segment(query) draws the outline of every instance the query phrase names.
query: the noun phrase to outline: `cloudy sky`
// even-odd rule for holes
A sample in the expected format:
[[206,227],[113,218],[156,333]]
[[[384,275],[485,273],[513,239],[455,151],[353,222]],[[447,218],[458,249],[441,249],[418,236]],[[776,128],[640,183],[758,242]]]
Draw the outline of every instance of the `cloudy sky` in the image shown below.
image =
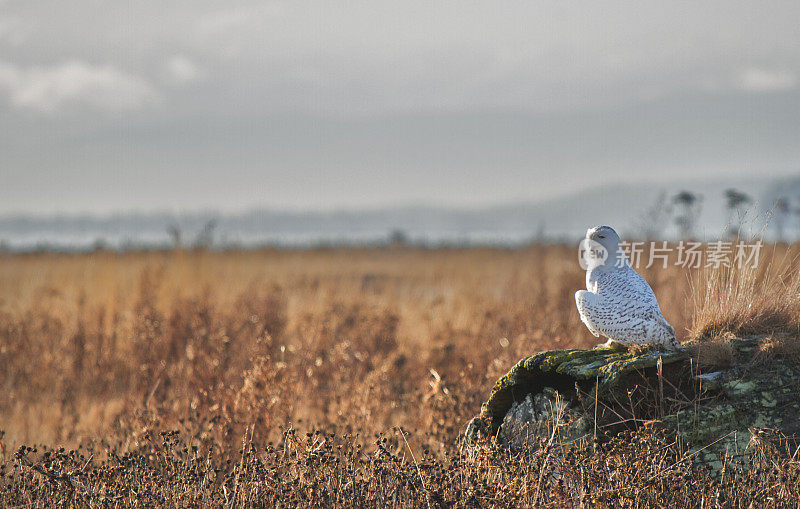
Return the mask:
[[539,199],[607,182],[800,174],[800,2],[720,2],[542,2],[318,1],[54,1],[0,0],[0,214],[207,208],[236,211],[256,207],[317,209],[415,203],[470,205]]

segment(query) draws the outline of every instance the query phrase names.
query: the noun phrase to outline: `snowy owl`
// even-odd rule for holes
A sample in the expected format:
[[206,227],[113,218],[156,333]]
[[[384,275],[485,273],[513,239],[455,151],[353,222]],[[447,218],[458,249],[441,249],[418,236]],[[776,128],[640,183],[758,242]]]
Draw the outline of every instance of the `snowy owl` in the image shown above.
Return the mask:
[[674,328],[663,318],[655,296],[650,286],[632,267],[627,257],[620,248],[620,238],[613,228],[606,226],[599,226],[589,229],[581,245],[582,259],[586,261],[586,290],[579,290],[574,294],[580,317],[592,334],[609,338],[606,346],[615,345],[658,344],[672,350],[681,348],[675,337]]

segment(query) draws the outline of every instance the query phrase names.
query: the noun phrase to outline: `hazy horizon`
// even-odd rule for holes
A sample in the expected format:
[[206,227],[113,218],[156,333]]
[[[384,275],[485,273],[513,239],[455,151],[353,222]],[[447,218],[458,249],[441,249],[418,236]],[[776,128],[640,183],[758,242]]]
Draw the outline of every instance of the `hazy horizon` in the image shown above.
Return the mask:
[[[165,248],[200,245],[219,248],[276,246],[305,247],[320,245],[378,245],[387,243],[398,234],[411,243],[422,245],[495,245],[510,246],[539,242],[561,241],[579,238],[588,227],[598,224],[611,224],[626,238],[656,235],[664,239],[677,239],[680,235],[675,223],[675,213],[682,210],[671,206],[677,193],[689,190],[697,196],[700,206],[696,209],[694,235],[707,241],[726,236],[731,221],[737,222],[725,197],[725,189],[734,188],[748,195],[748,200],[735,215],[745,214],[746,233],[758,235],[767,224],[772,206],[777,198],[800,198],[800,176],[788,179],[698,180],[673,183],[669,186],[634,183],[604,186],[536,201],[511,202],[481,207],[449,207],[443,204],[389,205],[367,209],[337,209],[325,211],[297,211],[263,208],[234,212],[208,210],[180,211],[119,212],[110,214],[72,214],[0,216],[0,248],[22,251],[48,249],[84,250],[102,246],[115,249]],[[800,216],[792,207],[765,231],[765,239],[795,240],[800,234]]]
[[154,215],[162,214],[183,215],[224,215],[233,216],[265,211],[280,214],[297,214],[364,213],[410,209],[422,209],[464,211],[479,211],[510,207],[536,205],[562,199],[571,199],[594,191],[605,192],[628,187],[638,188],[652,186],[652,194],[685,190],[704,196],[710,191],[721,195],[725,189],[732,188],[748,193],[751,185],[761,186],[771,182],[793,182],[800,179],[800,171],[759,178],[753,175],[713,177],[702,177],[686,179],[659,180],[641,179],[629,181],[615,181],[604,183],[599,186],[587,186],[553,193],[537,198],[523,198],[483,202],[434,201],[420,198],[403,201],[349,205],[307,206],[298,205],[292,206],[272,205],[265,203],[239,206],[230,208],[198,205],[194,207],[177,208],[168,206],[147,208],[117,208],[95,211],[76,208],[72,210],[32,211],[16,210],[0,211],[0,219],[20,218],[43,219],[72,218],[95,218],[100,219],[117,216]]

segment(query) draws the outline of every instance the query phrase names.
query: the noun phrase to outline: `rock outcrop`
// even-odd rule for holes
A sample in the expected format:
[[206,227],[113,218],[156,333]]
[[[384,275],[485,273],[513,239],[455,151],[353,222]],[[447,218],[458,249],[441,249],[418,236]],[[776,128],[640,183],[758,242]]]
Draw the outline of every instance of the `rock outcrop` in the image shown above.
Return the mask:
[[727,340],[723,345],[728,354],[716,360],[700,342],[678,352],[613,350],[609,349],[546,351],[521,360],[496,384],[480,413],[467,425],[466,436],[469,443],[492,438],[515,450],[527,450],[548,439],[566,444],[602,441],[622,430],[661,425],[672,431],[694,454],[697,460],[718,471],[729,460],[745,465],[752,441],[771,436],[797,441],[800,436],[800,365],[778,355],[763,355],[762,340],[757,338]]

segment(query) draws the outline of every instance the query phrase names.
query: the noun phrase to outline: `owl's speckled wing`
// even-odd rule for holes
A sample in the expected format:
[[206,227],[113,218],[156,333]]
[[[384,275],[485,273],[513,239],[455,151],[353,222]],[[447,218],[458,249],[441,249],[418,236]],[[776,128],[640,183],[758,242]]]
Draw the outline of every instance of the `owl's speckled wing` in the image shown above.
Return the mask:
[[662,316],[655,295],[646,281],[629,266],[605,271],[595,271],[587,275],[587,291],[578,291],[575,296],[578,309],[582,320],[593,334],[605,336],[614,341],[625,344],[641,344],[656,343],[671,347],[676,345],[674,330]]

